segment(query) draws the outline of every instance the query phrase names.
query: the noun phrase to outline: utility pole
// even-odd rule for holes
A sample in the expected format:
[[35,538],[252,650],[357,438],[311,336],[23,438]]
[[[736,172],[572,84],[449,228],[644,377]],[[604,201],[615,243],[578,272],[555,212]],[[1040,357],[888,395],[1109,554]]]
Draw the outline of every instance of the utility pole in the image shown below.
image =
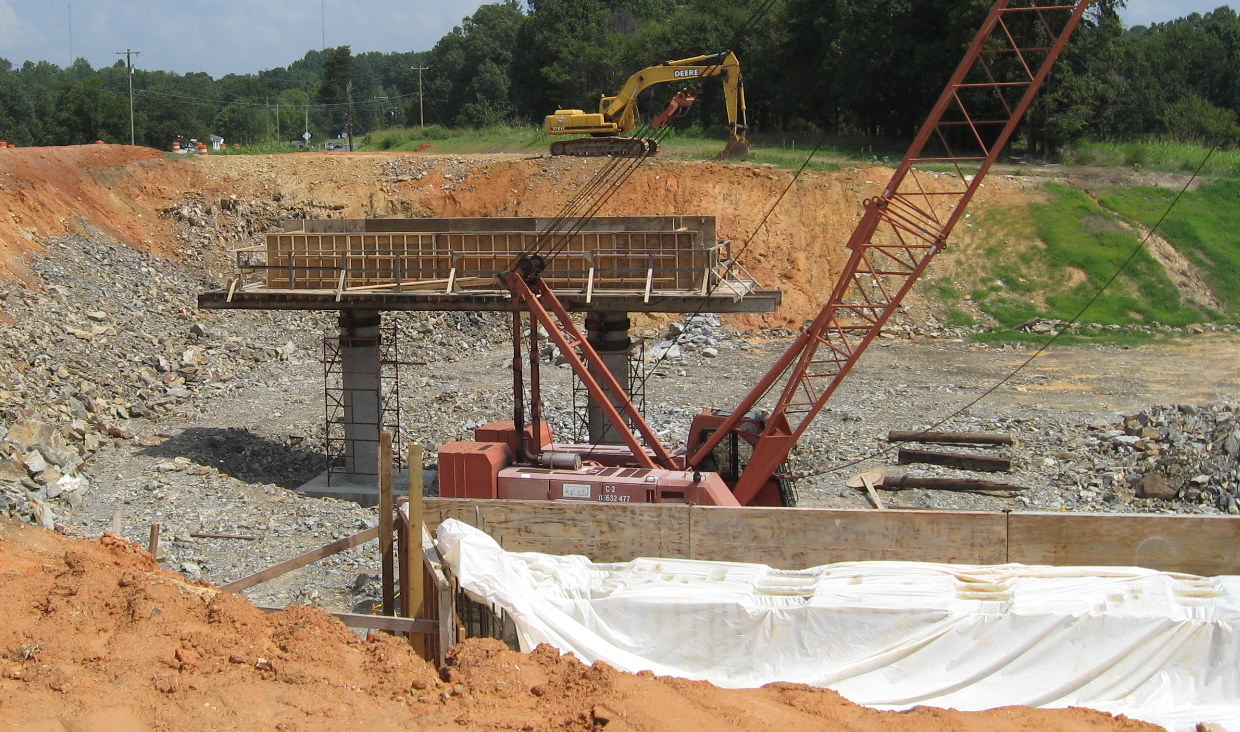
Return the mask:
[[346,127],[349,147],[349,151],[352,152],[354,148],[353,139],[353,106],[352,89],[353,83],[351,78],[347,83],[346,88],[348,107],[348,114]]
[[321,0],[321,30],[322,34],[321,41],[321,50],[325,50],[326,46],[325,39],[325,0]]
[[429,69],[429,67],[419,67],[421,66],[412,68],[418,72],[418,87],[419,109],[419,126],[424,128],[423,88],[422,83],[422,72]]
[[140,54],[140,51],[128,49],[121,52],[116,52],[116,55],[126,55],[128,74],[129,104],[130,130],[130,144],[135,146],[134,119],[133,94],[133,78],[134,68],[132,56]]

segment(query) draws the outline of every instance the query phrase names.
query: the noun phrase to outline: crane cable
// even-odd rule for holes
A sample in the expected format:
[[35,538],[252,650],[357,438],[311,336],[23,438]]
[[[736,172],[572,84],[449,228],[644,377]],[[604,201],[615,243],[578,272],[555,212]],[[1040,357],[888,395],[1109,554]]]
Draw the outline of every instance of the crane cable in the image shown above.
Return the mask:
[[[692,319],[701,315],[716,289],[723,284],[733,272],[737,263],[761,230],[765,227],[770,217],[825,143],[826,137],[824,133],[819,139],[817,143],[784,188],[768,208],[760,221],[738,251],[728,261],[722,276],[712,282],[706,294],[700,298],[698,307],[684,321],[687,327],[673,339],[672,346],[678,345],[682,335],[688,331],[687,325]],[[671,348],[662,353],[651,367],[647,369],[640,382],[640,388],[644,388],[647,382],[667,358]]]
[[1140,252],[1144,250],[1161,225],[1180,202],[1184,195],[1199,176],[1212,155],[1219,149],[1217,145],[1212,147],[1154,225],[1133,249],[1106,282],[1102,284],[1070,320],[1038,347],[1036,351],[1002,378],[966,404],[925,428],[907,440],[893,443],[864,457],[854,459],[841,465],[815,472],[795,475],[794,479],[803,479],[838,472],[882,456],[904,444],[935,430],[959,416],[980,402],[1016,376],[1040,356],[1067,331],[1078,323],[1085,313],[1120,276]]

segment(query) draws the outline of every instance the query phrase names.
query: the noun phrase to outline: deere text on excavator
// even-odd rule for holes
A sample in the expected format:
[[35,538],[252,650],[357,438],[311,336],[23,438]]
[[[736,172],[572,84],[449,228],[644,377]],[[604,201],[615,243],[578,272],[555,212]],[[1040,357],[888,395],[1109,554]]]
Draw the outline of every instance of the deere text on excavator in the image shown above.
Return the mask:
[[696,99],[699,89],[699,80],[718,76],[722,78],[729,129],[729,140],[722,154],[723,159],[744,160],[748,155],[749,147],[745,132],[747,127],[744,91],[740,64],[734,52],[727,51],[671,61],[646,68],[631,76],[614,96],[602,96],[597,114],[577,109],[560,109],[545,118],[545,132],[550,135],[590,135],[576,139],[552,142],[550,154],[583,157],[638,157],[655,154],[658,148],[657,139],[621,136],[638,128],[638,96],[652,85],[687,81],[687,86],[676,94],[661,114],[649,123],[650,129],[659,129],[666,126],[670,119],[687,111]]

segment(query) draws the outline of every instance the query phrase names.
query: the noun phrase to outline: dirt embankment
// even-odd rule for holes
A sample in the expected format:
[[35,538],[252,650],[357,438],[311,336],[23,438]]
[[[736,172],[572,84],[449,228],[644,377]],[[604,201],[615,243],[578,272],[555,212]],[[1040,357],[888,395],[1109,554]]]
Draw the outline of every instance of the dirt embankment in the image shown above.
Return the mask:
[[173,254],[179,247],[170,227],[161,221],[158,212],[204,184],[202,172],[190,166],[170,164],[162,153],[146,148],[112,145],[87,145],[70,147],[9,149],[0,152],[0,277],[27,280],[30,275],[23,260],[28,251],[40,252],[43,238],[81,231],[83,227],[95,228],[125,244],[155,254]]
[[620,673],[602,663],[590,668],[547,647],[526,655],[510,652],[497,641],[470,641],[458,647],[444,675],[416,656],[404,641],[380,634],[364,642],[320,610],[299,606],[269,616],[241,598],[160,570],[153,559],[135,545],[108,535],[95,542],[67,540],[53,533],[0,519],[0,618],[0,717],[9,728],[23,730],[206,729],[371,729],[668,730],[699,729],[767,730],[798,729],[972,730],[1153,730],[1153,726],[1082,709],[1051,711],[1009,707],[974,714],[920,707],[907,713],[879,712],[849,703],[833,691],[781,683],[754,690],[723,690],[705,683]]
[[[434,216],[555,216],[581,196],[595,174],[608,161],[507,156],[448,156],[377,154],[312,154],[173,158],[150,149],[108,145],[13,149],[0,153],[0,275],[26,278],[21,254],[39,250],[39,239],[87,227],[96,228],[126,244],[159,254],[174,255],[179,247],[161,211],[192,197],[210,209],[231,196],[309,205],[328,214],[350,217]],[[836,172],[806,172],[771,212],[792,177],[790,171],[703,162],[655,161],[645,163],[594,212],[601,215],[652,215],[697,214],[717,216],[719,236],[733,241],[742,263],[766,287],[784,291],[784,307],[767,322],[794,326],[814,315],[845,261],[844,245],[862,211],[862,201],[879,193],[892,172],[883,168],[849,168]],[[1039,197],[1033,182],[1018,177],[994,175],[978,197],[976,207],[1021,206]],[[968,256],[973,244],[968,221],[958,228],[943,271],[950,272],[950,259]],[[225,246],[254,243],[225,241]]]

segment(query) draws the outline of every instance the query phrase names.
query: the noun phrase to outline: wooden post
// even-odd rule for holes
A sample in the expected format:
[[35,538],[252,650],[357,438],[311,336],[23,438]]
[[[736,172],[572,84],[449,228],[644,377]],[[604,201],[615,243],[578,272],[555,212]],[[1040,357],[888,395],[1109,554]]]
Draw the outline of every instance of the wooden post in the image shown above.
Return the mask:
[[151,523],[148,548],[149,552],[156,561],[158,561],[159,540],[160,532],[160,523]]
[[[411,443],[408,449],[408,495],[406,529],[406,542],[401,559],[402,576],[407,573],[407,580],[403,589],[402,603],[405,617],[412,618],[425,617],[424,600],[426,595],[425,586],[424,558],[421,539],[424,521],[423,450],[421,444]],[[411,635],[410,640],[416,650],[425,658],[430,658],[430,639],[422,635]]]
[[382,569],[382,606],[384,615],[393,615],[395,604],[395,586],[393,544],[393,502],[392,487],[393,475],[392,434],[386,431],[380,434],[378,477],[379,486],[379,546]]

